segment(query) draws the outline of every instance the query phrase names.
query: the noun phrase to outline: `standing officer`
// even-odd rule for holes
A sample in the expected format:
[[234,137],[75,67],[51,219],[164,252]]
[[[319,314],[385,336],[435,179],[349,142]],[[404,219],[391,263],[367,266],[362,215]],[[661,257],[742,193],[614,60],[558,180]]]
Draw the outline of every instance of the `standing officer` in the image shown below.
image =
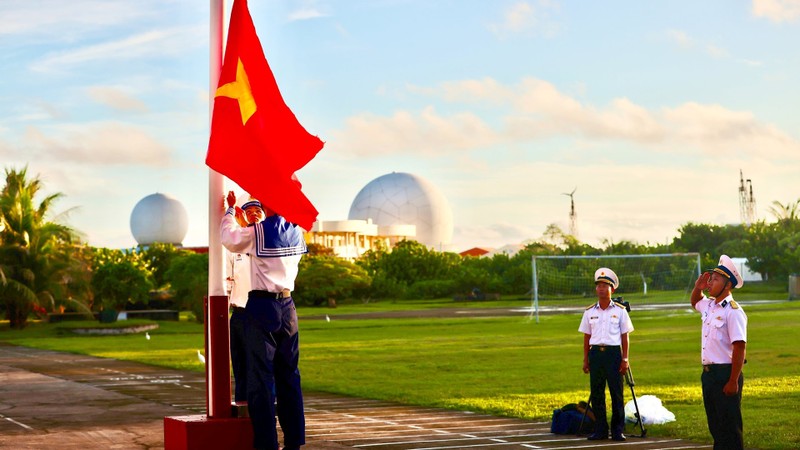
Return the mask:
[[284,437],[284,450],[296,450],[305,444],[305,428],[303,402],[298,365],[299,357],[298,320],[291,292],[294,287],[300,259],[307,249],[301,229],[268,209],[264,209],[266,218],[255,226],[243,228],[238,225],[234,217],[235,194],[231,191],[227,196],[228,209],[221,222],[220,228],[221,242],[230,252],[250,254],[251,287],[245,308],[244,324],[246,359],[247,402],[254,433],[254,448],[278,450],[275,400],[277,396],[277,414]]
[[[701,356],[703,371],[701,377],[703,397],[709,430],[714,440],[714,449],[729,450],[743,449],[743,423],[741,411],[742,388],[744,379],[742,370],[745,360],[747,334],[747,317],[744,311],[734,300],[730,289],[743,287],[743,280],[731,259],[726,255],[721,255],[717,268],[703,273],[697,280],[691,295],[691,304],[702,316]],[[708,298],[703,294],[702,290],[708,290]]]
[[623,377],[628,369],[629,333],[635,330],[625,307],[612,301],[611,295],[619,286],[618,276],[609,268],[599,268],[594,275],[598,302],[590,306],[585,310],[579,329],[584,335],[584,350],[583,371],[590,374],[590,383],[591,389],[590,402],[596,418],[594,433],[587,438],[591,440],[608,440],[609,426],[607,421],[605,395],[605,386],[608,385],[612,406],[611,432],[613,441],[625,441],[624,431],[624,416]]
[[[231,313],[230,318],[230,348],[231,360],[234,378],[234,402],[246,402],[246,369],[245,308],[249,292],[251,288],[250,273],[250,253],[233,253],[229,252],[228,266],[230,275],[228,279],[230,284],[229,303]],[[252,226],[264,219],[264,215],[261,203],[251,197],[239,208],[235,208],[235,217],[238,224],[242,227]]]

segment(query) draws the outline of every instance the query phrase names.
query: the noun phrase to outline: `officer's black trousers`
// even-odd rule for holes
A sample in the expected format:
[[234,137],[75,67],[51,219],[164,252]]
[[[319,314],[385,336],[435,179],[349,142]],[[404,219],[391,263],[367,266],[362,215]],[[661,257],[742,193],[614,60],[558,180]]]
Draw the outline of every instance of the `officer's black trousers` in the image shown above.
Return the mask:
[[289,448],[298,447],[305,444],[305,427],[302,395],[298,365],[299,359],[299,341],[297,316],[294,303],[291,298],[277,299],[259,298],[255,292],[250,292],[246,309],[245,331],[247,351],[247,401],[254,433],[254,447],[260,449],[279,449],[275,419],[275,400],[277,396],[277,414],[284,436],[284,446]]
[[231,314],[229,323],[230,329],[230,344],[231,362],[234,378],[235,385],[234,392],[234,400],[238,402],[247,400],[246,393],[246,342],[245,331],[246,315],[243,308],[234,308]]
[[706,366],[701,377],[703,397],[709,430],[714,440],[714,450],[732,450],[743,449],[743,422],[741,412],[741,405],[743,382],[743,374],[739,374],[737,395],[728,396],[723,392],[723,388],[731,376],[731,364]]
[[600,348],[593,345],[589,352],[591,392],[590,396],[591,406],[595,416],[595,434],[608,434],[609,426],[607,421],[605,395],[605,387],[607,383],[611,400],[612,408],[611,430],[613,434],[622,434],[624,429],[623,375],[619,371],[622,357],[620,347],[610,347]]

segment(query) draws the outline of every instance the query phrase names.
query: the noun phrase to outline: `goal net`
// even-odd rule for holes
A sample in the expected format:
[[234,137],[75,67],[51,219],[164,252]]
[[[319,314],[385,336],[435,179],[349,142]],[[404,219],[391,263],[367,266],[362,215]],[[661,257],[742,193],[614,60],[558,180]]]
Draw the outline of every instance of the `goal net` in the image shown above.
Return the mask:
[[621,297],[635,308],[662,304],[687,302],[695,281],[699,275],[701,270],[699,253],[673,253],[665,254],[532,256],[532,304],[531,315],[535,314],[537,321],[540,310],[569,310],[587,306],[596,301],[594,274],[599,267],[608,267],[616,273],[619,279],[619,287],[611,296],[615,298]]

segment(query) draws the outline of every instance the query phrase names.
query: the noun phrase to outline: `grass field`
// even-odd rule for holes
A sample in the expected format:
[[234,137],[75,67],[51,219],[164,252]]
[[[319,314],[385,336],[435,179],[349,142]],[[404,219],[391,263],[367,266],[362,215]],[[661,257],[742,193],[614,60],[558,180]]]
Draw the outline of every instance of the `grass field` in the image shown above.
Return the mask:
[[[576,314],[542,315],[538,324],[524,317],[342,320],[337,316],[347,311],[390,311],[410,307],[399,302],[328,309],[301,308],[301,367],[304,389],[322,391],[422,405],[471,410],[548,421],[554,408],[588,398],[588,376],[582,373],[582,336],[576,331],[581,317]],[[747,448],[774,449],[800,449],[800,433],[796,426],[800,396],[800,351],[794,343],[800,341],[800,301],[748,306],[744,301],[749,320],[748,349],[743,404]],[[636,395],[655,394],[676,417],[676,422],[648,427],[648,435],[673,436],[709,443],[700,390],[699,316],[686,308],[669,311],[636,311],[630,313],[636,330],[631,336],[631,365],[636,379]],[[203,370],[195,352],[203,347],[202,326],[187,322],[161,322],[158,330],[150,331],[151,341],[140,335],[92,337],[73,336],[58,325],[36,324],[23,331],[2,330],[0,339],[15,344],[132,360],[182,369]],[[454,306],[453,302],[418,302],[415,308]],[[330,313],[331,322],[306,318]],[[503,306],[530,305],[523,301],[506,301]],[[481,306],[501,306],[493,301]],[[626,401],[630,399],[630,390],[626,387]]]

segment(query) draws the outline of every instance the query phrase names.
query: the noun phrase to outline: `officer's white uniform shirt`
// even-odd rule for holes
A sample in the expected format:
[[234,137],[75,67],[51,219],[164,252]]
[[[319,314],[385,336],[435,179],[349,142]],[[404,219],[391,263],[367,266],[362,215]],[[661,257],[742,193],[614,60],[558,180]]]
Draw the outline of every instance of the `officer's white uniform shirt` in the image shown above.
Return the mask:
[[734,302],[734,298],[730,294],[718,304],[714,299],[705,296],[695,304],[695,309],[701,313],[701,318],[703,323],[701,341],[701,359],[703,365],[714,364],[732,364],[733,341],[747,341],[747,316],[740,306]]
[[[278,257],[250,257],[250,290],[262,290],[276,293],[286,289],[293,291],[298,270],[298,265],[302,255]],[[220,232],[221,243],[228,250],[235,253],[248,253],[255,256],[256,239],[254,227],[241,228],[236,222],[230,208],[229,212],[224,215],[221,221]]]
[[634,328],[626,309],[615,302],[611,301],[610,305],[604,310],[600,307],[599,302],[585,310],[579,329],[580,332],[591,335],[589,345],[600,345],[617,346],[621,345],[621,334],[633,332]]
[[230,281],[229,299],[232,306],[245,307],[248,299],[248,293],[251,289],[251,278],[250,255],[246,253],[236,253],[228,252],[228,267],[231,279]]

